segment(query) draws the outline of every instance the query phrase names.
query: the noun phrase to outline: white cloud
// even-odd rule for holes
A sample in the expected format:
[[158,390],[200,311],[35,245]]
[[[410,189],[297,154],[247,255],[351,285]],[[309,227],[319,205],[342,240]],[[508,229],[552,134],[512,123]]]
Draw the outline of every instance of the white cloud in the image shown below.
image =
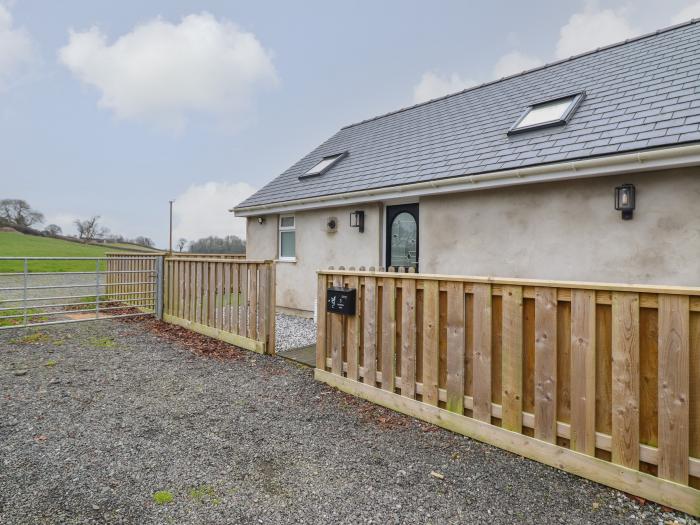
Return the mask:
[[109,45],[106,36],[96,26],[82,32],[70,30],[68,44],[59,50],[59,60],[81,81],[98,89],[102,94],[98,105],[113,111],[118,118],[147,121],[172,130],[182,130],[189,114],[211,114],[228,119],[250,109],[255,90],[276,85],[277,77],[270,52],[264,48],[254,34],[242,30],[230,21],[219,21],[209,13],[186,15],[178,25],[158,18],[138,26]]
[[700,2],[696,2],[696,3],[689,5],[677,13],[672,19],[672,23],[675,24],[686,22],[694,18],[700,18]]
[[31,62],[34,56],[34,46],[31,38],[25,29],[14,27],[12,15],[6,7],[0,4],[0,87],[2,87],[19,71],[22,66]]
[[623,11],[615,11],[611,9],[597,10],[593,4],[589,4],[583,12],[572,15],[566,24],[560,30],[560,36],[556,46],[555,57],[562,59],[627,39],[638,35],[641,31],[631,26]]
[[257,189],[246,183],[208,182],[200,185],[193,185],[175,199],[173,206],[173,235],[174,241],[183,237],[191,241],[212,235],[223,237],[227,235],[236,235],[244,239],[246,222],[244,218],[237,218],[228,210],[254,193]]
[[419,103],[446,95],[452,93],[460,91],[476,84],[473,80],[465,79],[454,73],[449,76],[442,76],[431,72],[427,72],[422,75],[420,82],[414,88],[414,92],[413,97],[414,103]]
[[498,60],[493,69],[493,78],[500,78],[515,74],[520,72],[538,67],[542,65],[543,61],[537,57],[527,55],[518,51],[514,51],[504,55]]

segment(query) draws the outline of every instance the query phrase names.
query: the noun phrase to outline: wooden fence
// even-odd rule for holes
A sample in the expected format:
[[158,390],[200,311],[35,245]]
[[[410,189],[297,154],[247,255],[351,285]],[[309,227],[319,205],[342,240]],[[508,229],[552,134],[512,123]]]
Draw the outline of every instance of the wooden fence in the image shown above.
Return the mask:
[[165,258],[164,269],[164,316],[164,320],[253,351],[271,354],[275,354],[275,270],[273,261],[259,261],[234,258],[184,257],[174,256]]
[[[259,353],[275,354],[275,270],[273,261],[245,260],[236,255],[228,257],[219,254],[214,257],[176,254],[164,258],[162,281],[163,320]],[[145,298],[149,298],[152,306],[156,300],[156,273],[159,255],[111,253],[108,257],[107,269],[126,273],[119,274],[119,282],[110,282],[108,273],[107,290],[128,306],[141,307]]]
[[[698,516],[700,510],[700,288],[635,286],[342,270],[318,272],[318,326],[316,378],[344,391],[538,461]],[[357,289],[357,315],[347,316],[325,312],[326,290],[332,285]]]

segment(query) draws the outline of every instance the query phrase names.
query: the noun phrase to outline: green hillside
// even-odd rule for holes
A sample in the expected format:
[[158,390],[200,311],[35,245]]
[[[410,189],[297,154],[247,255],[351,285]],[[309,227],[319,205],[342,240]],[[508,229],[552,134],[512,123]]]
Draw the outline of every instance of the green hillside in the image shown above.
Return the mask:
[[[104,246],[90,245],[53,238],[30,235],[14,232],[0,232],[0,257],[103,257],[105,253],[117,251],[116,246]],[[91,261],[29,261],[29,272],[66,271],[95,271],[95,263]],[[23,272],[23,261],[0,261],[0,272]]]

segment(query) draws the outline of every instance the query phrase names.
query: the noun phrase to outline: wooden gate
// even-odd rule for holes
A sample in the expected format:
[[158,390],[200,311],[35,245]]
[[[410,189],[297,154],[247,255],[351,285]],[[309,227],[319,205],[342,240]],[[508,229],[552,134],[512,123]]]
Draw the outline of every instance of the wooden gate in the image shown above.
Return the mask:
[[[318,328],[316,378],[347,392],[526,457],[695,515],[700,515],[700,393],[700,288],[664,287],[430,275],[407,273],[331,270],[318,272]],[[357,288],[357,315],[347,316],[325,312],[326,290],[331,285]]]

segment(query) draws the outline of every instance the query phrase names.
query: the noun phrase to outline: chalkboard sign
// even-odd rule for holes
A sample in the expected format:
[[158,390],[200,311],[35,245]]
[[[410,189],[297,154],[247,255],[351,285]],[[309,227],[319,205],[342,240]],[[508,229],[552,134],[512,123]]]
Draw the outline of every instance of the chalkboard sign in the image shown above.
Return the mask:
[[356,289],[352,288],[332,287],[327,290],[327,298],[326,311],[328,312],[346,315],[355,315],[356,311]]

